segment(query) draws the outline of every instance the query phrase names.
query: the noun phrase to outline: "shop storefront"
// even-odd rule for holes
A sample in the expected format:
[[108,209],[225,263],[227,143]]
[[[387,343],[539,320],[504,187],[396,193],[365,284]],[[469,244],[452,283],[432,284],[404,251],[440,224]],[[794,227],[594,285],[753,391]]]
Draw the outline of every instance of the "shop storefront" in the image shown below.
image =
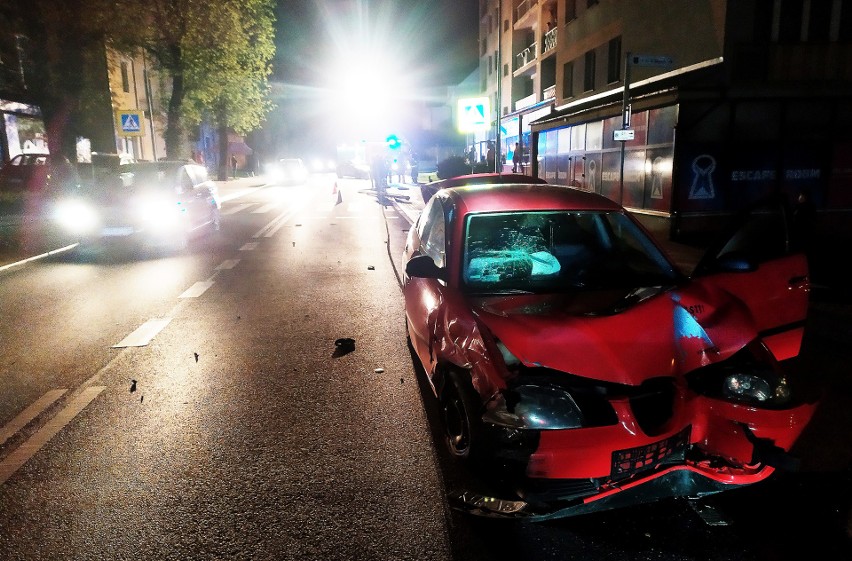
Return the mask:
[[18,154],[39,152],[43,153],[48,151],[46,130],[39,107],[17,102],[0,99],[0,119],[2,119],[2,133],[0,133],[0,153],[3,163]]

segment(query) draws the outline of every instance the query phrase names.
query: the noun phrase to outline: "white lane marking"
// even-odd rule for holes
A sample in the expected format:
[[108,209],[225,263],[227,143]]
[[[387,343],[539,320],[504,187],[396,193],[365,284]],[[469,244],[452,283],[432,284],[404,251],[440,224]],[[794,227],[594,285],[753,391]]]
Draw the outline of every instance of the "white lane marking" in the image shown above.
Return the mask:
[[272,202],[252,211],[252,214],[264,214],[269,212],[279,207],[282,204],[279,202]]
[[249,188],[239,192],[220,198],[220,202],[223,203],[246,195],[252,193],[261,189],[263,187],[252,187],[254,188]]
[[284,212],[276,217],[252,236],[253,238],[266,237],[270,237],[291,218],[295,213],[295,208]]
[[256,249],[259,244],[259,242],[251,242],[244,244],[240,249],[240,251],[251,251],[255,249]]
[[75,243],[53,250],[31,257],[12,263],[0,266],[0,272],[11,268],[17,266],[43,258],[61,253],[77,247],[80,243]]
[[219,271],[222,270],[227,270],[232,269],[239,263],[240,259],[232,259],[230,260],[224,260],[221,264],[217,266],[215,270]]
[[234,206],[229,206],[229,208],[220,212],[220,215],[230,215],[235,214],[243,210],[256,205],[258,203],[244,203]]
[[0,429],[0,445],[1,445],[39,415],[63,395],[67,392],[67,389],[58,389],[49,391],[28,407],[8,423]]
[[41,428],[29,439],[3,460],[0,464],[0,486],[4,483],[51,439],[62,429],[104,390],[107,386],[93,386],[85,389],[51,420]]
[[160,318],[150,320],[146,322],[126,337],[120,342],[112,346],[112,348],[133,347],[137,347],[146,346],[162,329],[166,327],[172,318]]
[[181,294],[178,298],[196,298],[200,296],[214,284],[214,281],[200,281],[195,283],[188,289]]

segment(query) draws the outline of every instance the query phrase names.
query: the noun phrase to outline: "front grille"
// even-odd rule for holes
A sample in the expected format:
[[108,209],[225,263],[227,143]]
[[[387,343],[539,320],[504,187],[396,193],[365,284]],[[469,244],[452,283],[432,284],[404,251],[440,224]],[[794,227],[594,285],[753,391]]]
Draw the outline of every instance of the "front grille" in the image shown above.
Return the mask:
[[673,414],[675,391],[674,380],[670,378],[656,378],[646,381],[630,394],[630,405],[637,422],[646,435],[652,436],[661,433],[664,429],[665,425],[671,418]]
[[599,482],[594,479],[548,479],[542,480],[528,479],[519,493],[524,500],[531,503],[549,503],[559,501],[566,501],[581,498],[595,494],[600,488]]

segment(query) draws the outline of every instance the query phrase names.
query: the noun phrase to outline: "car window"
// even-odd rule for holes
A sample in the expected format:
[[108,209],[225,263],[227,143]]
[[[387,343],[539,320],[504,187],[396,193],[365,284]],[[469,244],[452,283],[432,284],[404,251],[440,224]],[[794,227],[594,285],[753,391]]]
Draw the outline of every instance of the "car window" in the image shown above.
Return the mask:
[[438,267],[444,267],[445,263],[445,244],[446,238],[445,234],[446,228],[444,210],[443,206],[439,200],[433,198],[424,212],[427,220],[421,221],[423,230],[420,230],[421,247],[421,251],[425,254],[430,256]]
[[677,274],[662,253],[641,229],[622,212],[560,212],[514,212],[471,215],[467,218],[463,264],[463,279],[466,286],[474,290],[510,289],[537,292],[555,292],[573,289],[635,288],[668,285],[676,282]]

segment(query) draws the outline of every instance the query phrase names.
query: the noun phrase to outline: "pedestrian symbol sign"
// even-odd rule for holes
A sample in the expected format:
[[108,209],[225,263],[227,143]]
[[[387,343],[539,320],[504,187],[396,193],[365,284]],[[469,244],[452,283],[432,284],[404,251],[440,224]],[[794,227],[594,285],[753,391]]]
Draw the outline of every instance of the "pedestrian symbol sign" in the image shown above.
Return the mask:
[[144,136],[142,124],[143,124],[143,112],[135,110],[120,110],[116,112],[116,124],[120,136]]
[[481,97],[477,98],[463,98],[458,100],[458,131],[464,133],[483,131],[490,128],[490,106],[488,97]]

